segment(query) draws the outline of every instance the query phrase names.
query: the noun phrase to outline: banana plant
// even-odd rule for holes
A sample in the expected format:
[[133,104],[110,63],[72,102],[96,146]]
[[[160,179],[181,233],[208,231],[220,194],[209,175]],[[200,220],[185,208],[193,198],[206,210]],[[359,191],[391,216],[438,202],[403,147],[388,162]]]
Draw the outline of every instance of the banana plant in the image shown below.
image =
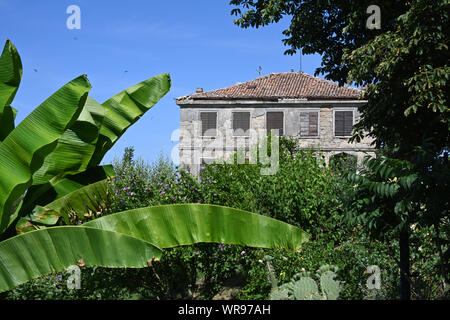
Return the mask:
[[17,112],[11,105],[19,86],[22,74],[21,60],[16,48],[8,38],[5,44],[0,60],[0,177],[0,234],[4,240],[19,230],[30,230],[24,227],[39,224],[54,224],[56,215],[50,219],[42,218],[43,206],[85,186],[113,177],[115,173],[111,165],[99,166],[103,157],[127,129],[139,119],[169,91],[171,83],[169,74],[162,74],[139,83],[115,95],[101,104],[88,96],[91,86],[85,74],[66,84],[40,105],[15,128],[14,121]]

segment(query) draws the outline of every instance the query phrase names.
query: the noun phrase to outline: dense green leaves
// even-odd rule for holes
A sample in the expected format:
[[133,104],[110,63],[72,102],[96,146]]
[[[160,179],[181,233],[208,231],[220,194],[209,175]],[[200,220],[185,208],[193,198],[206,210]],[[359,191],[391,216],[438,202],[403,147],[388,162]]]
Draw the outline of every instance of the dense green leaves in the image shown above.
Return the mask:
[[356,125],[354,139],[358,140],[368,134],[375,138],[377,147],[389,147],[396,157],[411,160],[413,149],[421,145],[425,139],[432,137],[436,156],[449,146],[449,120],[448,95],[450,91],[450,78],[448,40],[450,35],[448,29],[450,5],[447,1],[434,0],[432,1],[412,1],[405,14],[396,18],[394,30],[383,32],[368,43],[355,50],[347,50],[343,58],[350,69],[349,80],[367,86],[366,97],[369,103],[361,108],[362,116],[360,122]]
[[376,3],[381,9],[381,22],[382,30],[371,30],[366,28],[366,21],[369,16],[366,12],[368,6],[376,4],[369,0],[352,1],[348,0],[341,1],[313,0],[292,1],[288,0],[283,1],[261,0],[257,1],[247,0],[231,0],[230,4],[235,7],[230,13],[238,17],[233,23],[243,28],[264,26],[279,22],[282,18],[290,20],[289,26],[281,33],[286,37],[281,42],[289,48],[284,53],[292,55],[299,51],[303,54],[322,54],[322,66],[316,69],[316,75],[324,73],[327,79],[338,81],[342,84],[346,82],[349,69],[348,65],[342,60],[345,50],[353,50],[365,44],[383,31],[391,30],[393,22],[397,16],[405,12],[406,8],[404,1],[383,0]]

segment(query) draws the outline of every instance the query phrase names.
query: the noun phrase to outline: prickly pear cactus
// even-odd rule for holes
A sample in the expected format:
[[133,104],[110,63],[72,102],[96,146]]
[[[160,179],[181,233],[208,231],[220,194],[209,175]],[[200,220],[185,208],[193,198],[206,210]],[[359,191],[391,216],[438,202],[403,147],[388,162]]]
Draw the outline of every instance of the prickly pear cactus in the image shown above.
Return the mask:
[[276,289],[270,293],[270,300],[293,300],[293,296],[290,293],[288,289]]
[[264,259],[266,263],[267,271],[268,275],[268,279],[271,284],[272,288],[272,290],[274,290],[278,288],[278,282],[274,272],[273,267],[271,263],[272,259],[272,257],[268,255],[267,254],[264,258]]
[[340,281],[336,280],[335,281],[336,275],[333,271],[328,271],[324,273],[323,273],[320,278],[320,285],[323,293],[324,292],[325,293],[328,300],[337,300],[339,296],[341,287],[340,285]]
[[316,283],[313,279],[308,277],[304,277],[294,282],[293,289],[293,293],[296,300],[304,300],[307,295],[311,295],[313,293],[318,293],[319,291],[318,287]]
[[[294,275],[290,282],[283,284],[284,285],[273,287],[274,281],[275,280],[271,279],[273,289],[270,296],[270,300],[290,300],[294,299],[299,300],[334,300],[338,299],[340,293],[341,287],[340,281],[336,280],[337,267],[326,265],[320,268],[316,273],[314,277],[318,279],[320,286],[320,291],[316,282],[313,278],[314,276],[309,272],[304,272]],[[269,265],[271,267],[270,261],[265,260],[268,262],[269,279],[274,276],[273,268],[269,268]]]

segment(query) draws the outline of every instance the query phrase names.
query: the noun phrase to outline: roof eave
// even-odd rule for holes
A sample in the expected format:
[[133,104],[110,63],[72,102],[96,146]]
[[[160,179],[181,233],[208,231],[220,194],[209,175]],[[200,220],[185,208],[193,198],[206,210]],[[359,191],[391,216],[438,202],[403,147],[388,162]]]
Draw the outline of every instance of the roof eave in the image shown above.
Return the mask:
[[317,97],[305,99],[306,98],[236,98],[221,98],[216,97],[212,98],[195,98],[197,99],[188,98],[176,100],[176,104],[180,106],[191,105],[216,105],[249,104],[266,104],[269,102],[279,104],[321,104],[325,103],[332,104],[346,104],[350,103],[355,104],[365,104],[369,101],[359,98],[349,97],[335,97],[321,98]]

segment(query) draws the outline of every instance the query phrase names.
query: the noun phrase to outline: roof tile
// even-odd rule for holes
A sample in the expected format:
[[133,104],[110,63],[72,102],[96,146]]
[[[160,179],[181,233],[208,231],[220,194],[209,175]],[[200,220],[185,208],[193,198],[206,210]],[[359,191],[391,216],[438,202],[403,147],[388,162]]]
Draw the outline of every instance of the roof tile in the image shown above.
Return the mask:
[[362,90],[345,86],[341,86],[331,81],[323,79],[301,72],[285,72],[283,73],[274,73],[263,76],[250,81],[233,85],[225,88],[199,93],[184,96],[177,98],[177,102],[189,99],[249,99],[295,99],[303,98],[310,99],[359,99],[362,93]]

